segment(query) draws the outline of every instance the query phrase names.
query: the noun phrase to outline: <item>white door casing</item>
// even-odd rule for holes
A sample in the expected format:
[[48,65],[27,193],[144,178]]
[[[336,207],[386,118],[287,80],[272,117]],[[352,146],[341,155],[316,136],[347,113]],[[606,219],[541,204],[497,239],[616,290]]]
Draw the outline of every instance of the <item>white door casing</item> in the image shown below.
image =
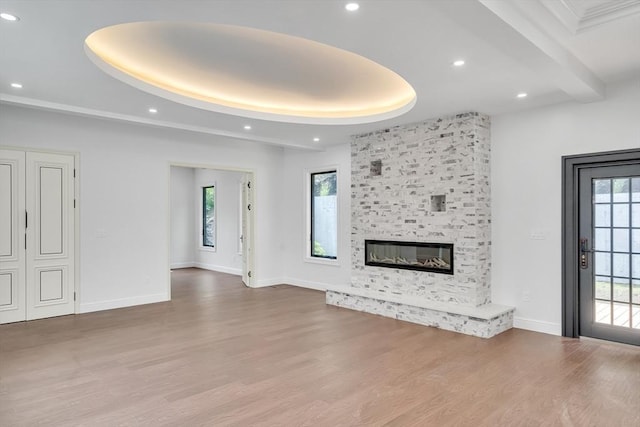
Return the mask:
[[252,174],[247,174],[243,179],[242,203],[243,207],[242,212],[242,234],[243,238],[242,253],[242,277],[243,283],[247,286],[252,287],[254,274],[251,270],[253,265],[253,208],[253,189]]

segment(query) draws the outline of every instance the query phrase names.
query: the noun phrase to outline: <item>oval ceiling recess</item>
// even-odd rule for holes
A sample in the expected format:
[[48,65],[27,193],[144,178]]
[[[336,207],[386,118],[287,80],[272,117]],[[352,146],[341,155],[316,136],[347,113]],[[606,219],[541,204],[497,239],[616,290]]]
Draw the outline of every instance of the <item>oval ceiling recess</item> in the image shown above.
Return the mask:
[[416,104],[415,90],[398,74],[362,56],[324,44],[293,36],[245,27],[205,23],[165,22],[135,22],[105,27],[89,35],[85,41],[85,50],[93,62],[108,74],[141,90],[187,105],[217,112],[273,121],[314,124],[356,124],[373,122],[396,117],[408,111]]

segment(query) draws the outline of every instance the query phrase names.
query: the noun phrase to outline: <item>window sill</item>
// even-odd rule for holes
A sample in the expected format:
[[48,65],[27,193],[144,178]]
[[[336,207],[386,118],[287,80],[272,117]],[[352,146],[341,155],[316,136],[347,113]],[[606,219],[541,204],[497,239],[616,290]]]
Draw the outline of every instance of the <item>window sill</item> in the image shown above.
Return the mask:
[[333,259],[317,258],[313,257],[305,256],[304,261],[308,263],[318,264],[332,266],[339,267],[340,263],[338,259]]
[[199,249],[201,251],[209,252],[213,252],[213,253],[217,252],[216,247],[210,247],[200,246]]

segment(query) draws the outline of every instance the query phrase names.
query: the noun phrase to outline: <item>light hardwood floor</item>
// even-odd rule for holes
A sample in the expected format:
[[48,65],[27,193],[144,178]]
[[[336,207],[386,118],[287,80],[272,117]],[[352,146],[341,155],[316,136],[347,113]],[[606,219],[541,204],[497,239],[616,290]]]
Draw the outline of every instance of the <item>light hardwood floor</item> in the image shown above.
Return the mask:
[[247,290],[236,276],[185,268],[173,272],[173,302],[0,326],[0,426],[125,426],[129,425],[316,426],[389,425],[410,426],[640,426],[640,348],[557,337],[513,329],[489,340],[481,339],[325,305],[323,293],[287,286]]

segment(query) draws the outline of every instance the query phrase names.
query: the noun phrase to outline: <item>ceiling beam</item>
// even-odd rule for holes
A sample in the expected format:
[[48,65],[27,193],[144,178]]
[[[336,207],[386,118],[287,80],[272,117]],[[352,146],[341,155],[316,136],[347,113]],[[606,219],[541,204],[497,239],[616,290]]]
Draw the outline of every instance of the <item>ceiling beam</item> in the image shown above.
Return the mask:
[[[536,14],[532,9],[541,5],[537,2],[521,2],[498,0],[477,0],[484,6],[521,35],[533,45],[551,61],[549,76],[559,88],[576,100],[582,102],[591,102],[605,99],[605,84],[574,55],[544,28],[544,24],[540,19],[540,13],[546,13],[548,19],[557,19],[546,9],[535,10]],[[537,19],[532,18],[537,15]]]

